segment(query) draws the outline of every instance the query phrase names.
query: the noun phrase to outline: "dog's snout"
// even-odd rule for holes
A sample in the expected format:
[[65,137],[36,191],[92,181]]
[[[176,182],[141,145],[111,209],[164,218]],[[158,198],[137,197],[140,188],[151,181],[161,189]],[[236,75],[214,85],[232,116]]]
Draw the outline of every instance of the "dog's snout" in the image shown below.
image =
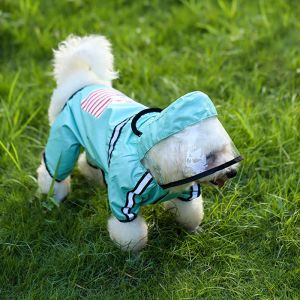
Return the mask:
[[226,176],[229,178],[233,178],[237,175],[237,171],[233,169],[231,170],[230,171],[226,173]]

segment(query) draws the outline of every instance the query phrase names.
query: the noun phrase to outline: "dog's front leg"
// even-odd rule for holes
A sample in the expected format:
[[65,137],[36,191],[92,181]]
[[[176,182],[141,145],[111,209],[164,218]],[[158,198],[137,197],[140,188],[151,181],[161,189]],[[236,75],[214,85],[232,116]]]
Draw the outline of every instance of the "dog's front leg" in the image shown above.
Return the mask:
[[175,199],[167,202],[165,202],[165,208],[174,214],[176,221],[185,227],[188,231],[192,232],[197,230],[203,219],[204,215],[203,202],[201,194],[199,197],[189,201],[184,201],[179,199]]
[[[44,160],[42,160],[42,162],[37,171],[38,178],[37,178],[39,190],[41,193],[46,194],[50,191],[51,186],[54,179],[50,176],[45,166]],[[70,191],[71,187],[70,180],[70,176],[64,180],[60,182],[55,182],[54,185],[54,198],[59,202],[61,202],[67,195]]]
[[136,252],[141,250],[147,244],[148,238],[148,227],[145,221],[142,216],[137,216],[137,218],[132,221],[128,222],[121,222],[112,215],[108,221],[108,228],[109,234],[111,239],[120,246],[122,250],[132,251]]

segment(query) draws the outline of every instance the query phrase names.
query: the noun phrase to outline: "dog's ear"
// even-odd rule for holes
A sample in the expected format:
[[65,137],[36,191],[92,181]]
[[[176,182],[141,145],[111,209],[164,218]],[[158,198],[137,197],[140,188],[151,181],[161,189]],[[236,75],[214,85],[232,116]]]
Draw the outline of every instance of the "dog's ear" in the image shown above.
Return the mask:
[[213,167],[214,166],[217,159],[217,157],[218,153],[216,152],[212,152],[210,153],[206,156],[206,157],[208,168],[209,169]]

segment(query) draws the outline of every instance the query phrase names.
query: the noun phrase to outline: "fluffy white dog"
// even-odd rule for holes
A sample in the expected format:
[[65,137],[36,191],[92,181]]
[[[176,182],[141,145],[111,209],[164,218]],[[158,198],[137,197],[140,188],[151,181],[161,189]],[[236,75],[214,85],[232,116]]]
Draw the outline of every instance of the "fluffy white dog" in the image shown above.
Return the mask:
[[[54,75],[58,86],[53,93],[49,109],[50,133],[41,164],[37,171],[39,190],[43,193],[48,193],[54,180],[54,196],[57,201],[63,200],[70,191],[70,174],[77,160],[79,169],[84,176],[101,184],[107,184],[110,205],[113,215],[108,221],[108,228],[111,239],[125,250],[138,251],[146,245],[148,232],[147,225],[139,211],[142,205],[164,202],[166,208],[171,210],[177,221],[190,231],[196,231],[204,216],[200,184],[205,182],[222,186],[227,179],[235,176],[240,157],[230,138],[217,118],[216,110],[208,97],[200,92],[193,92],[181,97],[161,112],[157,109],[149,109],[112,88],[112,81],[118,77],[114,69],[110,43],[102,36],[93,35],[85,37],[71,36],[61,44],[55,53],[54,66]],[[81,146],[86,151],[80,154]]]

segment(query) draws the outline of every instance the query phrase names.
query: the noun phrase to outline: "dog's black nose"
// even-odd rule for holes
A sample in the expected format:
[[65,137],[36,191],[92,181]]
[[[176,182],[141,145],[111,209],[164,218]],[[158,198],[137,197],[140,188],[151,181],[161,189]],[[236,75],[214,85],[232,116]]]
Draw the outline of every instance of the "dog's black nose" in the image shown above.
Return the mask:
[[236,176],[237,175],[237,171],[233,169],[231,170],[230,171],[226,173],[227,178],[232,178]]

